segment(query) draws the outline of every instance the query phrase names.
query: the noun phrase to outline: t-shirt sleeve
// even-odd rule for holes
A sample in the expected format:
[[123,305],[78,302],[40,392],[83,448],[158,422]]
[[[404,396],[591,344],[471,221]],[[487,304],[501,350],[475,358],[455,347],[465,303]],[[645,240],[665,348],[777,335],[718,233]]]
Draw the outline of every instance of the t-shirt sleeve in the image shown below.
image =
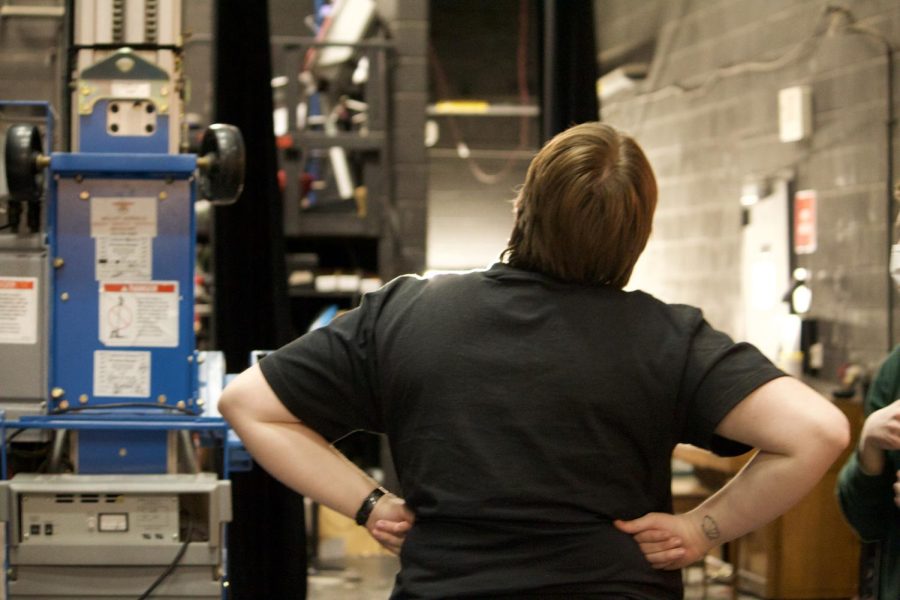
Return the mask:
[[723,456],[735,456],[751,450],[750,446],[716,435],[715,430],[723,418],[741,401],[757,388],[774,379],[785,375],[754,346],[748,343],[736,343],[726,334],[716,330],[701,318],[693,334],[688,351],[679,394],[684,411],[684,424],[681,442],[692,444],[712,451]]
[[277,397],[299,420],[332,442],[355,430],[383,431],[382,421],[373,389],[373,347],[371,329],[371,305],[365,299],[361,306],[336,318],[327,326],[311,331],[262,359],[259,364],[261,371]]

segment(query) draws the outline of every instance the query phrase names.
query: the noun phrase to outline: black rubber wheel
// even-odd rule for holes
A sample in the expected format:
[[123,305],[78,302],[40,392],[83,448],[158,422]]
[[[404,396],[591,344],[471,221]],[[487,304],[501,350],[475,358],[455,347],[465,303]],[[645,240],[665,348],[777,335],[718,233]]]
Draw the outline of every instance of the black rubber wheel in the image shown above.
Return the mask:
[[211,161],[209,167],[200,173],[200,196],[217,204],[230,204],[236,201],[243,189],[245,172],[245,150],[242,136],[238,128],[231,125],[213,124],[204,133],[199,154]]
[[39,131],[36,127],[21,124],[12,126],[7,130],[5,145],[5,167],[7,183],[11,198],[17,201],[34,202],[40,198],[43,188],[43,169],[38,168],[36,162],[37,157],[42,153],[41,139]]

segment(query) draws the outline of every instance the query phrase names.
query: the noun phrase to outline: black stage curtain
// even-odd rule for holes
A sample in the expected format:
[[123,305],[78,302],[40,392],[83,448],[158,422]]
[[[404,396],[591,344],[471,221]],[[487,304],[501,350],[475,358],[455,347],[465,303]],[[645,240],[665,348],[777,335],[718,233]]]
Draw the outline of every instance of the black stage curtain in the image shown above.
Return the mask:
[[542,25],[544,45],[542,74],[543,78],[542,110],[544,140],[548,140],[558,133],[573,125],[599,119],[599,109],[596,91],[598,72],[593,5],[593,0],[544,0]]
[[305,600],[307,593],[307,551],[302,497],[290,491],[254,463],[251,472],[232,474],[233,519],[228,533],[230,600]]
[[[272,118],[271,73],[267,1],[223,0],[216,3],[215,44],[215,121],[236,125],[243,134],[247,155],[245,187],[241,197],[235,205],[216,207],[213,216],[214,298],[214,345],[225,353],[228,371],[233,374],[246,368],[251,349],[273,349],[287,342],[290,331],[284,253],[281,201],[277,183],[277,164]],[[274,480],[255,464],[252,471],[232,475],[233,517],[228,539],[231,598],[236,600],[281,599],[302,599],[306,597],[306,550],[303,499]]]

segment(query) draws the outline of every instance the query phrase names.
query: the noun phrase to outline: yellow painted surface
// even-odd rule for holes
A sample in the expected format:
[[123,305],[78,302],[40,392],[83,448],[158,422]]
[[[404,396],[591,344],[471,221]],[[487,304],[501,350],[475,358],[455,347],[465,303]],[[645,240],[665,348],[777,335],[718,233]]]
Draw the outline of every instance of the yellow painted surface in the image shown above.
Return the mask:
[[386,555],[391,554],[370,536],[365,528],[359,526],[352,520],[325,507],[319,506],[319,537],[320,551],[326,549],[335,557],[339,555],[353,557],[360,557]]

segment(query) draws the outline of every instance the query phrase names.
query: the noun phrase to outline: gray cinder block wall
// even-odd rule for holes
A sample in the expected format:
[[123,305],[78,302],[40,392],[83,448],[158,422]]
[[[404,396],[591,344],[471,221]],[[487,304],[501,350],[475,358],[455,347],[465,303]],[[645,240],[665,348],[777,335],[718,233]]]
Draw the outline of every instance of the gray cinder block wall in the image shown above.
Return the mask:
[[[699,304],[713,324],[740,338],[743,328],[740,285],[741,187],[746,175],[770,175],[792,169],[795,189],[815,189],[818,196],[818,250],[796,258],[796,265],[811,270],[812,307],[809,316],[821,319],[825,364],[820,377],[835,380],[838,365],[853,362],[874,368],[899,339],[897,295],[887,276],[888,249],[891,239],[886,147],[886,51],[880,35],[894,47],[895,114],[897,101],[896,49],[900,46],[900,4],[894,0],[827,2],[823,0],[596,0],[600,63],[650,58],[649,76],[634,89],[603,102],[601,118],[636,135],[655,167],[661,189],[654,234],[632,282],[668,301]],[[779,89],[797,85],[812,87],[813,133],[809,140],[786,143],[779,142],[777,100]],[[889,305],[894,304],[894,336],[889,336]],[[850,13],[827,13],[828,5],[844,6]],[[701,88],[691,92],[676,91],[671,85]],[[850,23],[871,33],[850,32]]]
[[426,255],[428,164],[424,140],[425,114],[428,97],[427,59],[429,20],[429,3],[424,0],[377,0],[379,15],[386,25],[395,48],[391,83],[392,89],[392,160],[393,188],[391,209],[385,226],[391,228],[393,235],[394,256],[389,260],[388,276],[411,272],[420,273],[425,269]]

